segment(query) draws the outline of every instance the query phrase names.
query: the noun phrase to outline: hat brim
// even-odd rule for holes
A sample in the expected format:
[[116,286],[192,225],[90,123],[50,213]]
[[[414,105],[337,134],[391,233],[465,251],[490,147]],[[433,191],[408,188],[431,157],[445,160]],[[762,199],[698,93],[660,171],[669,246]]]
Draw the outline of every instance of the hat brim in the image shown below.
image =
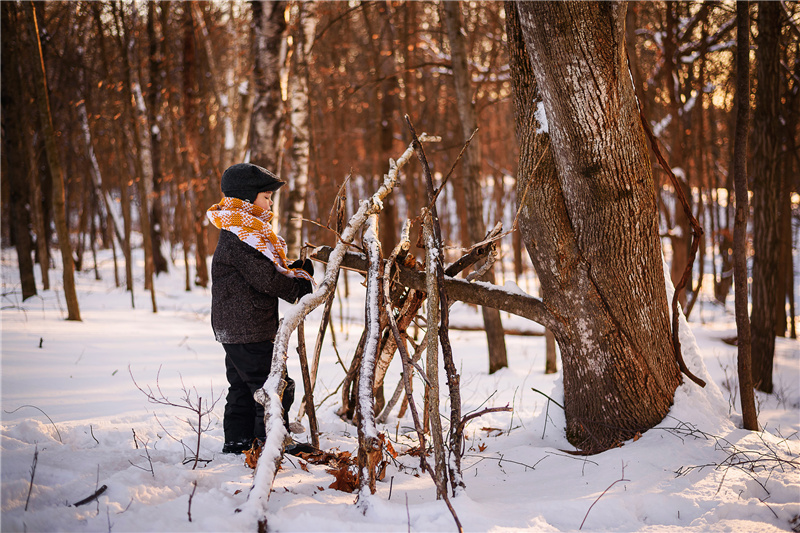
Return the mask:
[[271,183],[261,189],[262,191],[273,192],[277,190],[287,183],[282,181],[277,181],[272,183]]

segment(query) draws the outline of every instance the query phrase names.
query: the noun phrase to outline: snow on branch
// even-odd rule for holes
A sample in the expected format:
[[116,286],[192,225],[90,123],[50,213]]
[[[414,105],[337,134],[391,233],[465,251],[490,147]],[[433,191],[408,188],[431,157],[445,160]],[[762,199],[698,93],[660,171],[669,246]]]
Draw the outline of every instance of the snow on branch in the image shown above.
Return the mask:
[[357,402],[359,446],[358,452],[359,484],[358,503],[364,513],[367,508],[369,495],[373,494],[375,490],[376,474],[375,469],[381,457],[381,447],[375,422],[373,386],[375,374],[375,366],[382,329],[380,323],[380,301],[381,287],[380,283],[382,260],[381,244],[377,235],[378,214],[371,214],[368,218],[362,240],[367,251],[368,261],[365,314],[367,332],[365,346],[359,369],[358,398]]
[[[270,492],[283,454],[284,440],[287,435],[283,423],[281,394],[285,386],[286,361],[289,341],[292,333],[311,311],[323,303],[335,289],[338,272],[348,247],[365,223],[370,215],[378,213],[383,209],[383,201],[393,189],[400,170],[414,154],[414,147],[412,143],[397,161],[389,160],[389,171],[377,191],[368,199],[362,200],[356,213],[351,217],[343,231],[336,246],[331,250],[324,278],[315,291],[301,298],[297,305],[286,313],[276,335],[270,374],[262,388],[256,391],[255,399],[264,406],[267,437],[254,476],[254,482],[247,500],[240,510],[249,514],[266,530],[265,519]],[[439,138],[424,134],[418,139],[422,142],[437,142]]]

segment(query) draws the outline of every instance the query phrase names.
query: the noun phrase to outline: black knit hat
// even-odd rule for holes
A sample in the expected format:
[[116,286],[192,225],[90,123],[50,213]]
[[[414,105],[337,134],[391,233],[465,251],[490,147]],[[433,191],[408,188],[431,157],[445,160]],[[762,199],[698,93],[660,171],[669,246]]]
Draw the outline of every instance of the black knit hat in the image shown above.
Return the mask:
[[248,163],[241,163],[230,166],[223,174],[221,181],[221,190],[226,197],[233,197],[248,201],[253,203],[260,192],[269,191],[275,191],[286,183],[279,180],[273,173],[266,169],[256,165]]

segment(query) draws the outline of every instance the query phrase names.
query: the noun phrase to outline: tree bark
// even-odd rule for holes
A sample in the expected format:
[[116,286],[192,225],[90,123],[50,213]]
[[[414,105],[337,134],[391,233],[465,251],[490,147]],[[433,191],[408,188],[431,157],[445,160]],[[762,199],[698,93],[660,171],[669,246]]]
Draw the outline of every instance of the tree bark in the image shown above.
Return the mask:
[[20,40],[17,34],[17,5],[12,3],[2,3],[2,47],[4,54],[2,65],[2,151],[2,174],[9,183],[10,192],[9,197],[11,235],[17,252],[18,264],[23,301],[37,293],[32,255],[32,241],[30,231],[31,220],[30,205],[30,190],[26,178],[29,174],[29,169],[24,160],[23,139],[24,131],[21,114],[25,111],[21,101],[23,95],[19,62],[19,48]]
[[734,225],[734,275],[735,309],[738,339],[738,374],[744,429],[758,431],[758,425],[755,407],[753,388],[751,356],[751,335],[748,311],[747,260],[746,256],[747,238],[747,221],[749,210],[747,179],[747,137],[749,118],[750,77],[749,72],[749,28],[750,24],[749,1],[737,2],[737,64],[735,104],[736,116],[733,169],[735,184],[735,197],[736,207]]
[[781,122],[780,63],[781,4],[774,2],[758,1],[758,34],[756,52],[756,76],[758,88],[753,119],[753,240],[751,332],[752,336],[752,365],[753,383],[756,389],[770,394],[773,389],[772,374],[776,332],[778,324],[776,309],[785,303],[785,281],[781,276],[781,240],[783,177],[779,167],[781,142],[780,135]]
[[36,105],[38,109],[41,126],[46,148],[48,162],[53,179],[53,198],[55,223],[62,257],[64,293],[68,311],[67,320],[81,321],[80,312],[74,280],[74,265],[65,210],[65,198],[64,175],[57,147],[56,138],[51,116],[46,76],[36,17],[36,7],[32,1],[25,10],[27,15],[25,23],[30,39],[30,44],[34,49],[28,56],[33,66]]
[[283,1],[272,1],[256,0],[251,3],[253,15],[252,32],[252,50],[254,61],[254,77],[255,93],[251,121],[249,146],[251,153],[250,161],[279,174],[278,161],[279,140],[283,119],[283,109],[280,84],[280,72],[286,53],[286,23],[284,17],[287,2]]
[[[148,5],[147,28],[149,51],[149,83],[147,87],[147,118],[150,124],[150,138],[152,166],[152,193],[150,215],[150,227],[154,274],[164,273],[168,271],[168,263],[162,252],[165,224],[164,216],[162,183],[164,178],[161,161],[162,157],[162,135],[163,123],[161,111],[161,106],[163,50],[162,41],[156,31],[156,3],[151,1]],[[168,3],[161,3],[161,9],[169,9]],[[161,27],[162,36],[165,29]]]
[[[691,202],[691,193],[688,181],[688,167],[684,149],[685,129],[680,97],[680,77],[676,63],[678,42],[678,18],[676,13],[679,3],[672,1],[666,4],[666,34],[664,44],[664,71],[666,83],[666,92],[669,96],[671,154],[671,164],[687,199]],[[670,229],[670,240],[672,252],[670,273],[673,284],[677,286],[688,263],[691,234],[689,220],[678,198],[679,192],[674,190],[672,214],[673,225]],[[686,291],[679,293],[679,303],[684,310],[687,304]]]
[[291,71],[288,82],[290,107],[291,149],[288,200],[285,207],[288,219],[288,224],[285,233],[288,257],[299,257],[303,241],[302,236],[303,222],[309,179],[309,166],[311,142],[309,84],[309,64],[316,26],[315,2],[302,2],[297,4],[297,16],[294,26],[291,62]]
[[[444,2],[445,19],[451,50],[453,69],[453,80],[455,88],[458,112],[464,143],[470,138],[477,127],[477,117],[472,98],[472,92],[469,75],[466,41],[461,19],[460,2]],[[466,150],[462,176],[468,213],[468,233],[470,243],[480,242],[483,238],[486,230],[483,218],[481,187],[481,146],[479,137],[475,135]],[[489,308],[481,308],[486,332],[489,355],[489,374],[508,366],[505,342],[501,317],[497,310]],[[489,270],[482,280],[493,284],[495,280],[493,271]]]
[[658,424],[670,408],[680,377],[671,338],[657,218],[658,214],[648,151],[624,54],[624,3],[518,3],[521,27],[543,103],[557,172],[535,172],[523,180],[532,184],[524,201],[520,220],[530,229],[526,244],[541,281],[544,304],[559,318],[552,330],[561,348],[568,441],[586,452],[599,452]]
[[[123,24],[126,30],[121,37],[122,62],[126,80],[122,87],[133,135],[135,150],[134,159],[135,177],[139,198],[139,213],[140,231],[142,235],[145,261],[144,273],[145,277],[144,288],[150,291],[152,311],[157,312],[154,282],[154,267],[150,218],[150,197],[152,192],[153,170],[148,121],[137,68],[133,67],[139,63],[134,40],[127,25]],[[131,26],[136,27],[138,13],[134,6],[130,20]]]

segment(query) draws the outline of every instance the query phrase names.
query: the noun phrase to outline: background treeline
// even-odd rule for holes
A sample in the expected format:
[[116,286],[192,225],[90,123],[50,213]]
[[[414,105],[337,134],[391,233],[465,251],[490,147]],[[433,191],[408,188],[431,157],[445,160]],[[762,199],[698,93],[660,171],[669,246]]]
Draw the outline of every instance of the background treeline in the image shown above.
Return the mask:
[[[322,226],[335,227],[334,199],[344,183],[349,214],[386,172],[388,158],[398,156],[410,140],[403,118],[407,113],[418,131],[442,136],[442,143],[427,150],[440,178],[453,166],[463,145],[452,77],[450,50],[441,2],[6,2],[2,4],[2,243],[17,248],[24,298],[36,293],[34,269],[40,269],[40,287],[50,288],[51,250],[58,245],[57,182],[63,179],[65,216],[70,252],[77,269],[92,269],[97,248],[113,249],[120,284],[134,292],[132,248],[144,247],[146,285],[156,310],[153,276],[172,268],[185,268],[186,289],[209,284],[208,259],[216,243],[216,230],[206,223],[205,210],[219,199],[219,177],[228,165],[248,159],[276,170],[290,184],[279,198],[280,227],[296,257],[301,243],[332,244],[336,236]],[[685,308],[690,313],[701,282],[713,278],[715,297],[724,303],[732,285],[732,152],[735,67],[735,5],[730,2],[630,2],[626,27],[629,61],[640,104],[705,231]],[[799,3],[768,2],[752,7],[751,96],[753,112],[749,168],[755,218],[752,231],[770,231],[766,250],[776,268],[772,287],[775,333],[795,335],[792,252],[798,217],[800,78]],[[462,2],[463,31],[467,38],[473,98],[478,113],[485,223],[490,227],[501,219],[509,229],[515,214],[515,174],[518,155],[503,2]],[[664,172],[654,160],[665,248],[671,253],[673,279],[681,276],[689,253],[690,228]],[[393,246],[404,218],[417,216],[424,200],[418,167],[411,167],[381,218],[383,248]],[[451,247],[470,246],[464,190],[456,172],[447,184],[439,210],[445,242]],[[501,242],[500,278],[519,278],[528,264],[517,231]],[[61,172],[54,172],[36,82],[42,64]],[[317,222],[295,225],[298,217]],[[763,24],[767,16],[777,17],[772,25]]]

